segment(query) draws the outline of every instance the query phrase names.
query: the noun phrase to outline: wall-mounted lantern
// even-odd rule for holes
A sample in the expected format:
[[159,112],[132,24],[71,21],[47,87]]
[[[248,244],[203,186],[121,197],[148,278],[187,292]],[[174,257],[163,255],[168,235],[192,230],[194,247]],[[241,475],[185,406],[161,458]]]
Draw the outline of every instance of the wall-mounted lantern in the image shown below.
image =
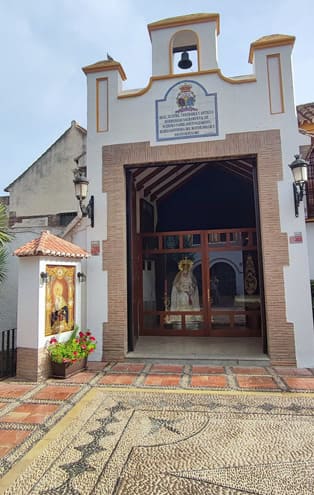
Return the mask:
[[41,285],[46,284],[48,283],[50,278],[47,272],[41,272],[40,275],[40,279]]
[[78,272],[77,275],[78,280],[81,284],[82,283],[86,281],[86,274],[85,274],[82,272]]

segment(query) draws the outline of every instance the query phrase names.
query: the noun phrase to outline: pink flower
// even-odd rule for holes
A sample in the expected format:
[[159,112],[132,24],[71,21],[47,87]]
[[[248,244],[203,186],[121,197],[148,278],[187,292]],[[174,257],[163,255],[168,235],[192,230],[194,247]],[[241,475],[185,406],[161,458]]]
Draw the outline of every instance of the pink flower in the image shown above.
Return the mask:
[[92,349],[89,349],[89,353],[95,352],[94,351],[93,347]]
[[90,330],[89,332],[88,330],[86,333],[87,336],[90,336],[91,334]]
[[91,336],[90,339],[90,341],[95,341],[96,340],[95,337]]
[[83,337],[84,335],[84,333],[80,331],[79,334],[80,337]]
[[58,342],[57,339],[53,337],[53,338],[50,339],[50,344],[53,344]]
[[86,349],[86,345],[82,345],[81,347],[84,351]]

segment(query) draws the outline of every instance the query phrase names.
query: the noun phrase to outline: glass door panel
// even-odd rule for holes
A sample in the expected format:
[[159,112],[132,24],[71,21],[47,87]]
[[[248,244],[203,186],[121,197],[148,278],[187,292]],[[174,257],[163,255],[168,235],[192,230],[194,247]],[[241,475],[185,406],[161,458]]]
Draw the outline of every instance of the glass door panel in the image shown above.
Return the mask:
[[175,253],[164,253],[158,254],[148,253],[143,255],[143,280],[142,289],[143,323],[144,333],[154,333],[160,330],[164,335],[181,332],[192,333],[204,330],[204,316],[202,270],[202,261],[199,253],[184,252],[184,253],[177,252]]
[[[223,336],[237,336],[241,335],[250,336],[255,336],[260,335],[260,294],[258,277],[257,254],[256,250],[244,250],[239,245],[239,250],[209,251],[210,307],[211,334],[217,336],[221,334]],[[241,236],[243,246],[243,239],[247,236]]]
[[142,335],[200,335],[223,336],[259,336],[261,332],[260,311],[260,287],[258,277],[258,263],[256,243],[256,233],[254,229],[234,230],[229,229],[225,231],[160,232],[152,234],[144,234],[140,236],[142,267],[142,278],[138,294],[139,320]]

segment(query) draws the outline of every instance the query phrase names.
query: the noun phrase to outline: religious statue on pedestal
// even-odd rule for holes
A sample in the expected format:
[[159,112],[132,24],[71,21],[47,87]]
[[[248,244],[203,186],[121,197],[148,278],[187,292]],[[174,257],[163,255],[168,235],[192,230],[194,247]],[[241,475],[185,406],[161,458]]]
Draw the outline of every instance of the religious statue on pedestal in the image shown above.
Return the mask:
[[[197,281],[192,271],[193,263],[192,259],[184,258],[178,264],[179,271],[176,275],[174,279],[171,294],[171,298],[170,311],[200,311],[199,296]],[[196,321],[200,322],[200,316],[185,315],[186,328],[191,328]],[[174,315],[169,317],[168,322],[180,324],[182,320],[180,315]]]

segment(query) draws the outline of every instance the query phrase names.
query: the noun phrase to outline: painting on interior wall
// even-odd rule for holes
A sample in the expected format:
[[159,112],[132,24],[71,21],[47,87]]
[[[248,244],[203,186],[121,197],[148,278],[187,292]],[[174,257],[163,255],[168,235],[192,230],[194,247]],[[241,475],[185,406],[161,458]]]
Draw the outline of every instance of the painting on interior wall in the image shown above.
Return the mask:
[[48,280],[46,286],[46,304],[45,327],[45,335],[47,336],[72,330],[74,327],[75,301],[75,282],[76,266],[46,265],[46,271],[48,276]]

